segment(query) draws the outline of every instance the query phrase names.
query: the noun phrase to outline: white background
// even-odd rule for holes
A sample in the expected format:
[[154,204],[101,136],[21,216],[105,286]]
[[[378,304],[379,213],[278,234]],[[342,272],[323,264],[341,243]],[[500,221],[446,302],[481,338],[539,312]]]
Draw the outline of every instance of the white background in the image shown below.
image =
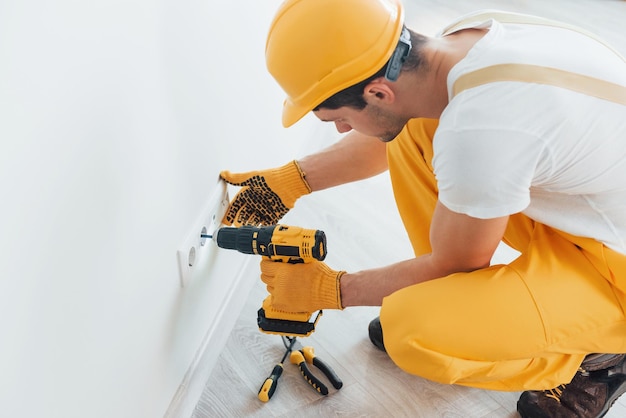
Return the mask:
[[176,252],[214,191],[220,169],[242,170],[276,166],[296,157],[300,141],[293,140],[308,122],[288,134],[279,123],[283,94],[266,71],[263,57],[266,32],[279,1],[114,0],[76,1],[21,0],[0,2],[0,347],[0,417],[156,417],[164,414],[195,357],[223,299],[221,283],[236,274],[241,259],[225,253],[210,267],[198,270],[189,287],[180,288]]

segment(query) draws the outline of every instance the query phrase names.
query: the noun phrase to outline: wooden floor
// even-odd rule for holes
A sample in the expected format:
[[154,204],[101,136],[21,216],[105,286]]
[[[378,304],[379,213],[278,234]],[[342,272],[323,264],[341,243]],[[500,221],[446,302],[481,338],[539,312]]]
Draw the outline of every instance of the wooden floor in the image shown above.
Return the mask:
[[[242,295],[246,303],[193,413],[191,418],[228,417],[423,417],[496,418],[517,417],[515,406],[519,393],[495,392],[434,383],[405,373],[398,369],[384,353],[374,348],[368,340],[367,325],[377,314],[377,308],[350,308],[343,311],[325,311],[314,334],[302,340],[303,344],[314,346],[317,355],[333,367],[344,382],[343,388],[324,397],[313,391],[304,381],[294,365],[287,364],[274,397],[267,403],[260,402],[256,396],[260,386],[284,352],[280,337],[260,333],[256,326],[256,312],[265,296],[265,291],[259,280],[249,295]],[[388,264],[411,256],[410,246],[397,215],[386,174],[372,179],[303,197],[283,221],[288,224],[325,230],[328,238],[329,255],[326,260],[330,267],[352,271]],[[405,0],[409,25],[430,35],[457,15],[481,8],[493,8],[538,14],[571,22],[593,29],[626,54],[626,2],[617,0],[528,0],[524,1],[452,0]],[[626,397],[622,397],[607,414],[608,418],[626,417]],[[503,246],[494,258],[494,262],[503,262],[516,255]],[[335,139],[334,135],[320,129],[318,146]],[[259,274],[253,267],[251,274]]]

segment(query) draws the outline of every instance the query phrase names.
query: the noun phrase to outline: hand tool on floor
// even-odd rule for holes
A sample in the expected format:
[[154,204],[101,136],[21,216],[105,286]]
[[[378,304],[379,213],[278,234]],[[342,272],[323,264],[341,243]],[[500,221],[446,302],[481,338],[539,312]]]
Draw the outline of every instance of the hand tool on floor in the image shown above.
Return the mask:
[[279,363],[275,365],[269,377],[265,380],[258,393],[258,399],[264,402],[268,402],[276,391],[278,381],[284,370],[283,364],[289,355],[291,363],[297,365],[306,382],[315,390],[322,395],[329,395],[328,387],[313,374],[307,364],[311,364],[323,372],[334,388],[338,390],[343,387],[343,383],[331,367],[316,356],[315,356],[313,347],[309,346],[303,347],[296,337],[281,336],[284,345],[286,349],[285,353]]
[[[245,254],[257,254],[278,262],[299,263],[307,263],[316,260],[323,261],[327,253],[326,237],[323,231],[283,225],[282,224],[260,227],[247,226],[237,227],[223,227],[219,229],[212,235],[201,234],[202,238],[213,239],[220,248],[233,249]],[[271,305],[269,295],[263,302],[257,313],[257,322],[260,330],[266,333],[290,336],[296,335],[307,336],[314,332],[316,324],[323,312],[319,310],[314,318],[312,312],[302,312],[294,313],[275,310]]]
[[335,389],[339,390],[344,384],[332,368],[315,355],[313,347],[309,346],[303,347],[301,343],[296,341],[296,337],[292,337],[282,336],[284,345],[291,348],[290,362],[298,366],[303,377],[319,394],[326,395],[329,393],[326,385],[313,374],[307,365],[307,363],[311,364],[322,372],[330,382]]
[[280,362],[275,365],[269,377],[265,380],[258,393],[258,397],[261,401],[266,402],[270,400],[274,393],[277,387],[278,381],[281,376],[284,369],[283,364],[287,357],[292,351],[294,345],[296,341],[295,338],[288,344],[285,344],[286,350]]

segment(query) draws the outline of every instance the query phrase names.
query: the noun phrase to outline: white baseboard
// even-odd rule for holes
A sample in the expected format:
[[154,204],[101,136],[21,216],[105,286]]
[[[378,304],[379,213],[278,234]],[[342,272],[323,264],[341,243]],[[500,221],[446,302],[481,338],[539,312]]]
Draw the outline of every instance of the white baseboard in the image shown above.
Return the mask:
[[225,290],[223,299],[216,316],[216,320],[212,322],[194,359],[183,379],[163,418],[189,418],[202,394],[206,383],[241,311],[247,298],[240,296],[248,294],[258,276],[258,272],[249,271],[253,267],[257,269],[256,263],[251,263],[252,259],[258,261],[256,257],[247,257],[232,280],[224,280],[232,285]]

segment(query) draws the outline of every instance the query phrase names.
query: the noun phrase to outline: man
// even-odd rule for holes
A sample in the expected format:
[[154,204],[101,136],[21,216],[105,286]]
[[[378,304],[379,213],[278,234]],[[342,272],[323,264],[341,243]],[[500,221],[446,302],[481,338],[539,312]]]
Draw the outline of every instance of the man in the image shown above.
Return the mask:
[[[389,169],[396,201],[415,253],[415,258],[379,268],[353,273],[334,270],[322,262],[294,265],[262,261],[262,275],[276,309],[294,312],[381,305],[380,317],[370,323],[370,338],[403,370],[438,382],[498,390],[525,390],[517,404],[521,417],[600,417],[626,389],[626,268],[626,63],[613,50],[588,34],[539,20],[518,19],[505,14],[476,16],[435,38],[424,37],[404,27],[400,0],[288,0],[279,8],[269,32],[266,51],[268,69],[286,93],[282,124],[289,127],[310,111],[347,135],[328,149],[274,169],[238,174],[222,172],[223,179],[242,188],[230,206],[224,222],[238,224],[275,224],[304,194],[365,178]],[[502,239],[522,254],[508,265],[489,266],[493,253]]]

